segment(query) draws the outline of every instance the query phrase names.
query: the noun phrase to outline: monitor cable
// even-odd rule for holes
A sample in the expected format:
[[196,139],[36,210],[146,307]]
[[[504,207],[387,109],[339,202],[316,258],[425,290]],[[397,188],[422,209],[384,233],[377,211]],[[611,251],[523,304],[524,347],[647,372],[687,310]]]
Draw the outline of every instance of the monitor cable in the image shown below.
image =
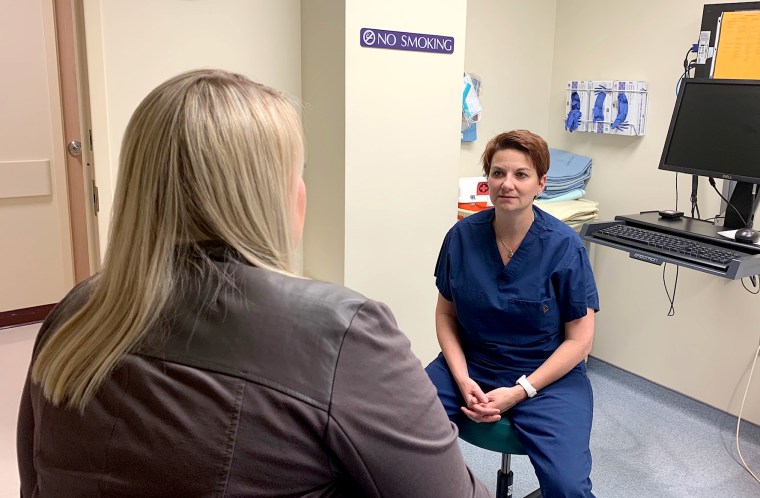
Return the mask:
[[737,421],[736,432],[736,448],[743,467],[758,483],[760,483],[760,479],[750,468],[747,464],[741,452],[739,441],[740,427],[744,408],[746,400],[748,394],[757,360],[760,355],[760,340],[756,352],[755,353],[747,382],[747,385],[743,396]]
[[663,263],[662,279],[666,294],[668,298],[670,305],[667,315],[669,318],[675,315],[674,301],[675,301],[677,286],[679,270],[679,266],[676,264],[676,270],[674,282],[673,286],[673,290],[672,297],[669,291],[667,285],[665,278],[667,263]]
[[[743,226],[747,227],[747,222],[738,210],[723,196],[717,188],[715,181],[712,177],[707,177],[710,184],[722,200],[736,212],[743,224]],[[757,199],[753,199],[753,206],[757,204]]]

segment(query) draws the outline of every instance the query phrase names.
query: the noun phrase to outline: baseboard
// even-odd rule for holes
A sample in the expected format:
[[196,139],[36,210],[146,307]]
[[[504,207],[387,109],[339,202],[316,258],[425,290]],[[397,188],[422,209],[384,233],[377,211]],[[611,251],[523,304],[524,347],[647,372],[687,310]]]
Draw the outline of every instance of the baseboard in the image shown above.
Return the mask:
[[56,305],[56,303],[0,312],[0,329],[42,322]]
[[[632,376],[639,380],[657,387],[668,392],[692,401],[708,409],[719,413],[731,419],[733,424],[737,419],[736,415],[724,409],[716,407],[696,398],[649,379],[632,371],[605,360],[600,359],[590,354],[588,358],[595,362],[601,363]],[[751,426],[756,435],[760,435],[760,424],[742,418],[742,423]]]

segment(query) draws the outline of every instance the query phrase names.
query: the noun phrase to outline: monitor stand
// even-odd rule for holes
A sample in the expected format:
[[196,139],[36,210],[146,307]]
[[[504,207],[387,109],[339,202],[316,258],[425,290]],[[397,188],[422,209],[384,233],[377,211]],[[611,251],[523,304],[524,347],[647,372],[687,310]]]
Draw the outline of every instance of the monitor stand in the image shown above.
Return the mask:
[[[753,225],[754,212],[756,207],[754,201],[753,188],[755,184],[743,182],[736,182],[729,199],[731,205],[739,211],[746,222],[746,227],[750,229]],[[726,205],[724,227],[731,229],[745,228],[745,224],[738,215],[736,211],[730,207]]]

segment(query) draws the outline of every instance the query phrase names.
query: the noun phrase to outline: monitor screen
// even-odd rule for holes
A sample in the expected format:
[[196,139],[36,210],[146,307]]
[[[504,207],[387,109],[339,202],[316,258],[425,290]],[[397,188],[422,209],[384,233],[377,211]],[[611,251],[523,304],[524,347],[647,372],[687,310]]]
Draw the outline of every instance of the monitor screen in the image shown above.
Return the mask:
[[660,169],[716,178],[756,183],[760,183],[760,80],[692,79],[684,79],[681,83],[659,167]]

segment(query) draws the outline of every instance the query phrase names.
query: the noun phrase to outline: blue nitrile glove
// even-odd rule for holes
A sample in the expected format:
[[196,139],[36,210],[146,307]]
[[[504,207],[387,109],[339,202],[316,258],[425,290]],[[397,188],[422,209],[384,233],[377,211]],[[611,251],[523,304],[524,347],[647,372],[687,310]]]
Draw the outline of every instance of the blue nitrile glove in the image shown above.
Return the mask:
[[571,109],[568,113],[566,120],[565,129],[571,132],[576,129],[577,129],[580,123],[581,114],[580,107],[580,98],[578,93],[574,91],[571,94]]
[[602,90],[596,90],[596,98],[595,103],[593,109],[593,122],[604,121],[604,102],[606,95],[605,89],[601,86]]
[[625,121],[627,117],[628,105],[628,101],[625,93],[622,92],[618,94],[618,109],[617,116],[611,126],[612,129],[622,129],[621,124]]

